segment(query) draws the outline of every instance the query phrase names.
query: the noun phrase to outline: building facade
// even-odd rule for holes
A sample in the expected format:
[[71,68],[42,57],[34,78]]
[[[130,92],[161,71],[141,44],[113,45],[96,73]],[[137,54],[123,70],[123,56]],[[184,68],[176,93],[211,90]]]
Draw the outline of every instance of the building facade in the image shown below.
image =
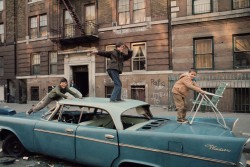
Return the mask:
[[[59,81],[61,77],[66,77],[69,81],[74,80],[80,92],[85,96],[109,97],[113,88],[113,84],[106,72],[106,68],[108,59],[98,56],[90,55],[91,50],[112,50],[117,41],[124,41],[133,51],[133,57],[124,63],[124,70],[121,75],[122,85],[122,98],[130,98],[142,100],[154,105],[166,105],[170,110],[173,105],[171,89],[179,74],[184,72],[193,67],[199,70],[198,82],[205,90],[214,91],[219,82],[225,81],[229,82],[230,86],[225,93],[231,98],[223,98],[224,103],[230,104],[226,111],[238,111],[236,106],[244,106],[246,111],[250,104],[249,92],[250,34],[249,26],[250,22],[249,16],[250,12],[249,0],[126,0],[9,0],[2,0],[2,11],[0,6],[2,20],[0,20],[0,34],[3,39],[3,43],[0,47],[0,93],[4,101],[11,94],[13,102],[37,101],[43,98]],[[248,100],[239,100],[239,97]],[[238,100],[240,104],[234,102]]]
[[219,82],[228,82],[230,86],[226,89],[225,96],[220,100],[225,104],[223,110],[227,111],[242,112],[249,112],[250,96],[250,78],[249,74],[250,60],[250,16],[250,0],[244,0],[177,0],[171,2],[172,21],[171,22],[172,38],[173,60],[173,72],[182,71],[191,66],[199,70],[198,82],[202,88],[210,91],[214,91]]

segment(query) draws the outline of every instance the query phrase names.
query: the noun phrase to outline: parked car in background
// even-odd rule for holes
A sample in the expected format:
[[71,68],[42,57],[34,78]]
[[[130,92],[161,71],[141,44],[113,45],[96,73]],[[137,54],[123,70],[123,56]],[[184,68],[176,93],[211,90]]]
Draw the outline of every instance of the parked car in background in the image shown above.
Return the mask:
[[183,124],[177,123],[175,117],[154,117],[150,111],[150,106],[148,103],[136,100],[126,99],[121,102],[112,103],[106,98],[101,98],[89,97],[82,99],[74,99],[70,100],[66,99],[59,101],[55,107],[47,111],[41,111],[27,116],[25,112],[12,115],[0,115],[0,136],[3,141],[2,148],[5,153],[14,156],[21,156],[27,151],[52,156],[85,165],[105,167],[112,166],[126,167],[137,166],[179,167],[190,166],[215,167],[246,166],[245,160],[242,153],[244,146],[250,140],[246,138],[234,136],[233,129],[237,119],[233,118],[225,118],[226,128],[217,123],[216,118],[195,118],[192,124]]

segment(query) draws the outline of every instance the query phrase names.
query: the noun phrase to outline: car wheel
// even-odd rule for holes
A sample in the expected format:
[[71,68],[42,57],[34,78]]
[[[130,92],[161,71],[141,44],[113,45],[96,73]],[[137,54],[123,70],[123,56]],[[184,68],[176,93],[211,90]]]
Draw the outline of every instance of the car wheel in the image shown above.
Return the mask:
[[2,144],[2,148],[4,153],[15,157],[19,157],[23,155],[25,153],[25,149],[22,144],[17,137],[13,135],[10,135],[6,137]]

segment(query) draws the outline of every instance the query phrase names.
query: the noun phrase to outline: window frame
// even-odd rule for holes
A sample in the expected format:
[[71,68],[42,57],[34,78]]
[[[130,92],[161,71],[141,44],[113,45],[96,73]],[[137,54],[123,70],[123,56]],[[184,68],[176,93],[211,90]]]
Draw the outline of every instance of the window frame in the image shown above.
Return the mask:
[[[146,0],[128,0],[130,1],[124,0],[118,0],[117,3],[117,15],[118,25],[127,25],[132,24],[141,23],[146,21],[147,5],[147,4]],[[139,11],[140,10],[144,10],[144,14],[143,19],[139,19],[138,22],[136,18],[135,20],[135,12]],[[136,8],[136,6],[142,2],[137,2],[139,1],[143,1],[144,7],[142,8]],[[120,19],[122,18],[125,18],[125,20]],[[124,23],[122,22],[123,20],[124,22]],[[140,18],[142,17],[137,17]]]
[[[212,0],[208,0],[210,1],[210,11],[199,12],[195,12],[195,1],[201,1],[205,2],[202,0],[192,0],[192,14],[195,15],[204,14],[208,13],[212,13],[213,11],[213,1]],[[206,4],[201,4],[204,5]]]
[[[132,72],[133,71],[146,71],[147,69],[147,43],[145,42],[138,42],[134,43],[131,43],[131,48],[133,51],[133,55],[131,59]],[[134,65],[134,59],[135,61],[134,52],[135,54],[133,46],[134,47],[136,45],[140,45],[144,44],[145,48],[145,52],[144,59],[145,63],[144,64],[144,69],[140,70],[139,68],[139,70],[135,70]]]
[[[193,67],[197,68],[195,69],[204,70],[213,70],[214,68],[214,39],[211,35],[210,37],[194,38],[193,41]],[[196,54],[196,41],[201,40],[207,40],[210,39],[211,41],[211,53]],[[211,59],[212,63],[211,61],[212,64],[210,68],[206,68],[204,67],[198,68],[197,65],[197,61],[196,59],[197,55],[205,55],[207,54],[211,54],[211,57],[212,61]]]
[[233,68],[236,69],[240,69],[238,68],[243,69],[248,69],[250,68],[250,64],[249,66],[236,66],[236,55],[234,54],[239,53],[250,52],[250,50],[248,51],[249,50],[243,51],[235,51],[235,37],[245,36],[249,36],[250,39],[250,33],[245,33],[243,34],[234,34],[232,37],[233,46],[232,51],[233,55],[232,53],[233,57]]
[[4,56],[0,56],[0,76],[4,76]]
[[0,43],[5,43],[5,28],[3,23],[0,23]]
[[[34,39],[38,38],[47,37],[48,33],[48,15],[46,14],[42,14],[38,15],[29,17],[29,35],[30,39]],[[42,19],[45,15],[46,16],[45,18],[47,19],[42,20]],[[36,32],[32,32],[33,29]],[[43,31],[41,30],[45,29],[45,31]]]
[[[31,75],[39,75],[41,71],[40,69],[41,63],[40,65],[41,61],[41,57],[39,53],[34,53],[32,54],[31,55]],[[33,59],[36,58],[36,60]]]
[[243,0],[233,0],[231,1],[232,3],[232,10],[236,10],[248,8],[250,7],[250,0],[245,0],[243,1],[248,1],[248,7],[247,5],[243,7],[241,7],[235,8],[235,1],[239,1],[238,2]]
[[0,0],[0,11],[3,11],[4,9],[4,0]]
[[[53,51],[49,52],[49,75],[57,74],[57,70],[59,69],[57,69],[58,61],[58,55],[56,51]],[[52,56],[55,56],[56,61],[54,62],[51,60],[53,59]],[[55,66],[55,71],[53,72],[54,67],[53,69],[53,67]]]

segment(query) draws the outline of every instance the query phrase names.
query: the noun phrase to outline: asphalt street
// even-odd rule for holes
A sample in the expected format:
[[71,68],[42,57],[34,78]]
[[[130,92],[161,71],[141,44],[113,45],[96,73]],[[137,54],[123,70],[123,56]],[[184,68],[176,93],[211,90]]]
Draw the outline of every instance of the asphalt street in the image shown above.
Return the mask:
[[[55,159],[40,155],[36,155],[28,154],[30,155],[25,155],[23,158],[15,159],[15,161],[9,164],[5,164],[4,166],[9,167],[62,167],[80,167],[79,165],[66,162],[61,160]],[[225,117],[232,117],[237,118],[239,119],[234,130],[234,131],[237,135],[246,137],[250,138],[250,113],[223,113],[224,118]],[[33,106],[31,105],[35,105],[38,102],[28,102],[27,104],[9,103],[2,103],[1,102],[0,107],[8,107],[13,109],[17,112],[24,112],[28,110]],[[166,107],[164,106],[151,106],[151,111],[154,116],[176,116],[176,112],[174,111],[168,111]],[[215,116],[214,114],[209,112],[204,112],[206,113],[198,113],[197,116],[206,117],[211,117]],[[2,153],[1,144],[2,144],[0,141],[0,161],[1,163],[2,157]],[[250,154],[246,152],[246,156],[248,160],[249,162],[250,160]],[[55,103],[51,103],[48,107],[53,107]],[[250,144],[248,144],[247,148],[250,148]],[[0,163],[0,166],[0,167],[4,165]],[[187,116],[190,114],[188,112]]]

